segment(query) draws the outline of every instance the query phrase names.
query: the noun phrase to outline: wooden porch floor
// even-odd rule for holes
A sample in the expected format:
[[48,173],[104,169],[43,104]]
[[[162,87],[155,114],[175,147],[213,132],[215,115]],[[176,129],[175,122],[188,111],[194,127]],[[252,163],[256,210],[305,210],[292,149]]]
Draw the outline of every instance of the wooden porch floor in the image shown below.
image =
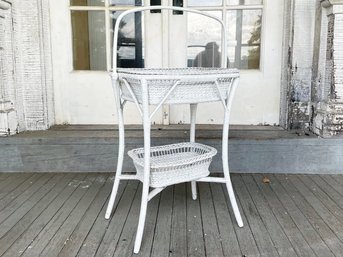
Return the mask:
[[[238,229],[227,203],[228,198],[221,184],[199,183],[199,200],[195,201],[191,200],[190,185],[182,184],[170,187],[154,198],[149,204],[145,230],[141,251],[138,256],[152,256],[156,257],[175,256],[239,257],[246,256],[287,256],[294,257],[315,256],[322,257],[343,256],[343,175],[268,175],[271,183],[263,184],[261,174],[233,174],[232,179],[242,213],[245,226]],[[137,182],[121,183],[120,190],[115,212],[110,220],[104,220],[104,213],[114,177],[107,174],[47,173],[31,173],[11,174],[1,173],[0,178],[0,256],[24,256],[28,257],[43,256],[117,256],[122,257],[135,256],[132,252],[139,212],[141,184]]]

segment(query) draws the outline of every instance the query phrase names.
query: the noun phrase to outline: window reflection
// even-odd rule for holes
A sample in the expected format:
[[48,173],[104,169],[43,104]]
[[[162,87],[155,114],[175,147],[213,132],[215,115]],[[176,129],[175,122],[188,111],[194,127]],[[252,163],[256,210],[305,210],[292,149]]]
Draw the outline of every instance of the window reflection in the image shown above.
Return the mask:
[[[105,0],[70,0],[70,5],[73,6],[104,6],[105,4]],[[142,0],[108,0],[110,6],[135,6],[141,6],[142,4]]]
[[218,6],[222,5],[222,0],[188,0],[188,6]]
[[71,14],[72,27],[73,41],[73,62],[74,70],[106,70],[106,66],[105,27],[105,19],[104,12],[98,11],[72,11]]
[[110,7],[111,6],[118,6],[116,5],[121,6],[119,5],[126,6],[133,6],[131,5],[140,6],[142,5],[142,0],[109,0]]
[[[119,29],[117,51],[117,67],[123,67],[127,68],[136,67],[144,67],[143,54],[142,19],[142,13],[134,13],[126,16],[122,19]],[[116,21],[121,12],[112,11],[110,16],[112,20],[111,36],[113,33]],[[111,38],[111,50],[113,50],[113,38]]]
[[[260,57],[261,31],[262,9],[250,9],[246,10],[238,9],[236,10],[228,10],[227,14],[228,54],[228,67],[234,67],[242,69],[259,69]],[[188,47],[187,51],[188,67],[194,66],[205,67],[219,67],[221,62],[220,58],[221,34],[221,27],[217,22],[206,17],[194,14],[188,14]],[[221,12],[212,11],[208,13],[221,18]]]
[[[218,67],[218,62],[220,65],[220,59],[218,59],[219,54],[221,45],[221,27],[219,23],[211,18],[196,14],[188,13],[188,30],[187,51],[188,67],[194,66],[211,67]],[[211,11],[206,13],[219,17],[221,17],[221,11]]]
[[220,67],[221,65],[221,55],[219,51],[219,45],[215,42],[210,42],[206,44],[205,49],[197,54],[193,62],[192,66],[197,67]]
[[261,5],[263,4],[262,0],[227,0],[227,4],[230,5]]
[[236,10],[228,11],[227,16],[227,24],[229,40],[228,48],[229,58],[232,62],[230,66],[245,69],[259,69],[260,52],[261,36],[261,32],[262,10],[258,9],[259,10]]
[[71,6],[104,6],[105,4],[105,0],[71,0],[70,3]]

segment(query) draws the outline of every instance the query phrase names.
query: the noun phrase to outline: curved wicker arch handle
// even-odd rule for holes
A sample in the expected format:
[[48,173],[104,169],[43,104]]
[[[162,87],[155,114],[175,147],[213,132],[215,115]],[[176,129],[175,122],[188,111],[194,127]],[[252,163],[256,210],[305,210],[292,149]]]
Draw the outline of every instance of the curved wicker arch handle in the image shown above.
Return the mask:
[[188,12],[194,13],[208,17],[213,19],[220,23],[222,30],[222,39],[221,46],[222,44],[221,63],[221,67],[226,69],[227,65],[227,44],[226,27],[222,20],[219,18],[201,11],[196,10],[189,8],[169,6],[147,6],[145,7],[139,7],[135,8],[125,11],[118,16],[115,26],[113,40],[113,54],[112,58],[113,62],[113,75],[117,76],[117,70],[116,72],[117,66],[117,46],[118,40],[119,26],[122,20],[126,15],[137,12],[141,12],[149,10],[159,10],[163,9],[168,10],[172,10]]

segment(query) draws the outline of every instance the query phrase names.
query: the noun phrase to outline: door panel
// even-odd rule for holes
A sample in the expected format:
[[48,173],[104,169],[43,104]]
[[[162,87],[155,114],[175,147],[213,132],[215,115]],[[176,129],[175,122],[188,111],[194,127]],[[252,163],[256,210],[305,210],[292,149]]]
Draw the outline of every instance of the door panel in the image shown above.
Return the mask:
[[[111,68],[112,29],[116,18],[122,10],[142,4],[137,0],[77,0],[71,1],[64,0],[60,1],[50,1],[52,52],[54,76],[56,124],[111,124],[116,122],[113,96],[110,78],[106,70]],[[188,0],[184,0],[184,5],[193,4],[192,7],[221,16],[224,9],[227,13],[223,16],[229,27],[229,62],[231,67],[254,68],[241,71],[241,80],[234,102],[232,116],[232,124],[279,124],[279,116],[282,28],[282,0],[265,0],[261,6],[262,0],[225,0],[228,5],[224,8],[220,7],[222,0]],[[204,21],[192,14],[176,14],[171,11],[163,11],[159,13],[146,12],[141,18],[132,16],[126,20],[121,29],[122,37],[118,46],[119,60],[124,67],[167,67],[185,67],[193,65],[197,55],[206,49],[206,44],[214,42],[220,46],[220,27],[209,21]],[[189,123],[189,106],[165,106],[152,121],[157,124]],[[223,117],[221,103],[199,105],[197,123],[221,123]],[[134,104],[128,103],[125,110],[125,122],[129,124],[142,123]],[[261,33],[260,42],[254,39],[254,33]],[[259,29],[256,18],[262,8]],[[162,4],[172,5],[173,0],[162,0]],[[237,4],[246,4],[241,11],[237,11]],[[151,2],[146,0],[145,6]],[[242,30],[236,30],[240,25]],[[74,23],[86,24],[81,26]]]
[[[265,0],[261,7],[262,0],[227,0],[228,5],[223,17],[228,29],[228,47],[229,67],[238,67],[241,71],[241,77],[234,101],[231,121],[235,124],[268,124],[272,125],[279,124],[280,92],[281,62],[282,36],[282,14],[282,0]],[[199,65],[198,58],[210,43],[214,42],[220,46],[220,27],[215,27],[215,21],[210,22],[198,15],[190,14],[188,18],[188,49],[187,54],[188,66],[208,66],[208,61],[203,57],[202,65]],[[197,119],[197,123],[214,124],[222,124],[223,112],[221,103],[200,104]],[[194,7],[220,17],[225,9],[217,7],[223,3],[219,0],[207,1],[202,1],[188,0]],[[189,106],[170,106],[170,124],[189,123]],[[245,3],[241,10],[236,5]],[[220,62],[212,61],[213,66],[217,66]],[[212,11],[207,11],[209,5]],[[211,54],[215,56],[213,48]]]

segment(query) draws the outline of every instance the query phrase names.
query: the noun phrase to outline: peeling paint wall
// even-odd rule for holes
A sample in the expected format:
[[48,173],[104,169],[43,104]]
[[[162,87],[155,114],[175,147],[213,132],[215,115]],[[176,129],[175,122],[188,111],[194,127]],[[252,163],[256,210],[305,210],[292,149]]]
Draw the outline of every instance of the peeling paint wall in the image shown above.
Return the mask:
[[[291,16],[290,21],[291,25],[289,31],[289,42],[287,73],[287,84],[286,93],[287,113],[282,115],[287,117],[287,121],[285,127],[289,129],[309,129],[320,136],[327,137],[337,134],[343,133],[343,0],[319,0],[315,1],[303,0],[293,0],[290,9]],[[285,75],[282,79],[282,83],[285,83]]]
[[332,4],[329,0],[321,1],[323,6],[322,11],[322,15],[320,48],[320,52],[318,60],[318,65],[317,76],[313,82],[313,86],[316,90],[317,95],[313,98],[312,109],[311,128],[315,133],[324,137],[329,137],[334,135],[343,133],[343,1],[336,1]]
[[15,134],[17,129],[18,123],[17,119],[15,95],[16,92],[14,87],[15,83],[14,71],[13,46],[13,37],[12,33],[13,29],[12,22],[12,10],[11,5],[4,1],[0,0],[0,135],[8,135]]
[[310,119],[311,93],[312,68],[315,26],[315,19],[316,1],[310,0],[293,0],[292,8],[290,36],[288,63],[288,71],[289,75],[288,80],[288,89],[287,87],[288,96],[287,100],[288,104],[288,117],[286,127],[289,129],[305,129],[309,127]]
[[[12,0],[6,2],[11,5],[11,23],[13,58],[14,64],[13,74],[15,79],[11,82],[11,86],[6,87],[4,94],[10,95],[11,100],[15,103],[14,107],[17,115],[18,131],[29,130],[39,130],[46,129],[54,123],[52,68],[50,42],[49,5],[49,1],[43,0]],[[6,54],[10,52],[7,46]]]

